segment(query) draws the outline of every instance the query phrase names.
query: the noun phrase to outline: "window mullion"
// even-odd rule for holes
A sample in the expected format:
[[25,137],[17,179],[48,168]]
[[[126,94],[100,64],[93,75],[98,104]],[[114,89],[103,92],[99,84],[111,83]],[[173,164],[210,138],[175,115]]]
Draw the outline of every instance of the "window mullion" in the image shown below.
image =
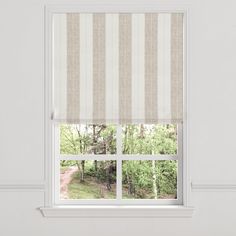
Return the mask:
[[141,160],[145,161],[160,160],[178,160],[178,155],[152,155],[136,154],[137,155],[133,154],[125,154],[127,155],[122,155],[122,160],[138,160],[136,161]]
[[104,161],[115,160],[117,159],[116,155],[92,155],[82,154],[80,155],[58,155],[59,159],[62,160],[89,160],[87,161],[92,160],[96,160],[101,161],[99,160]]

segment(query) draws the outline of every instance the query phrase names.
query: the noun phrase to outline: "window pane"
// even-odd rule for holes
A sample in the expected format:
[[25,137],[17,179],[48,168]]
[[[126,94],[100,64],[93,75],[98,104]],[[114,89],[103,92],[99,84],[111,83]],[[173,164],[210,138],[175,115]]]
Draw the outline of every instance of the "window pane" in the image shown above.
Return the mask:
[[116,161],[96,161],[98,160],[90,161],[86,160],[80,161],[68,161],[62,160],[60,164],[60,198],[63,199],[112,199],[116,198]]
[[139,125],[126,125],[122,127],[122,148],[123,154],[166,154],[173,155],[177,154],[177,125],[169,124],[163,125],[157,124],[159,125],[141,124]]
[[74,124],[70,125],[60,125],[60,154],[70,154],[74,155],[83,154],[116,154],[116,127],[113,125],[81,125]]
[[122,189],[123,199],[177,199],[177,161],[167,161],[162,160],[160,161],[122,161]]

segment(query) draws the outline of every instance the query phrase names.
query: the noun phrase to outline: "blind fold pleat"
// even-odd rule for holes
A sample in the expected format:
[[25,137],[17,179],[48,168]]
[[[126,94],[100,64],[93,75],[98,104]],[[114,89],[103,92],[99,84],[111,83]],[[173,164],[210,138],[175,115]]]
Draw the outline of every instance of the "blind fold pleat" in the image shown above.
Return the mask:
[[183,118],[183,13],[175,13],[115,14],[97,13],[93,14],[83,13],[70,13],[66,14],[55,14],[53,19],[54,25],[53,30],[53,94],[54,120],[66,123],[141,123],[173,123],[182,122]]

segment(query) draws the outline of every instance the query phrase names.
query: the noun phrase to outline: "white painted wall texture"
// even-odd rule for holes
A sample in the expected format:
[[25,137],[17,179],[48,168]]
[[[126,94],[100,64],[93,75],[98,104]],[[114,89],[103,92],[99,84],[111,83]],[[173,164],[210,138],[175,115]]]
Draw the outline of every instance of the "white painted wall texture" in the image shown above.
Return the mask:
[[[7,236],[13,236],[18,235],[31,236],[97,235],[110,236],[132,235],[139,236],[143,235],[184,236],[235,236],[236,193],[235,189],[236,181],[236,157],[235,153],[236,115],[236,16],[235,12],[236,4],[235,0],[193,0],[185,1],[174,0],[174,4],[181,4],[186,3],[190,10],[189,20],[188,101],[188,155],[191,165],[191,177],[193,184],[207,184],[222,187],[218,190],[211,190],[205,189],[191,192],[192,205],[196,208],[193,218],[189,219],[105,219],[91,219],[71,218],[51,219],[43,218],[37,208],[44,205],[44,193],[41,189],[31,190],[17,190],[17,186],[28,184],[41,184],[44,180],[44,144],[43,113],[44,107],[43,100],[44,88],[43,84],[44,76],[44,4],[58,4],[66,2],[49,0],[2,0],[0,6],[0,109],[0,201],[0,235]],[[147,4],[158,3],[158,1],[143,1]],[[2,185],[13,186],[12,190],[6,189]],[[142,1],[127,0],[131,3],[137,3]],[[76,3],[76,1],[67,1],[67,3]],[[159,1],[164,3],[172,3],[169,1]]]

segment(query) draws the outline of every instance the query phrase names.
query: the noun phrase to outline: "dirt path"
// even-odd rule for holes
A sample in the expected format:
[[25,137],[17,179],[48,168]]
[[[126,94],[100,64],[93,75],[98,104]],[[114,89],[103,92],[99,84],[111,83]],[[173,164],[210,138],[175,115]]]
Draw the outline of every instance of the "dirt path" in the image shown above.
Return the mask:
[[72,175],[79,170],[78,169],[76,166],[71,166],[73,167],[68,168],[65,172],[60,174],[60,195],[61,199],[66,199],[70,198],[68,196],[68,185],[71,181],[72,179]]

